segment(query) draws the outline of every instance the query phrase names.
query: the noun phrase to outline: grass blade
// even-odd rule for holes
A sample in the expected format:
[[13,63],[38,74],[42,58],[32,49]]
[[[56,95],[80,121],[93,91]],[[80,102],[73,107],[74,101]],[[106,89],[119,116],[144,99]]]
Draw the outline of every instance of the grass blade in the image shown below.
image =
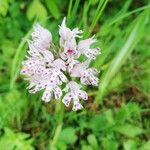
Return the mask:
[[73,0],[70,0],[68,9],[67,20],[69,20],[70,19],[72,6]]
[[10,82],[10,89],[13,89],[15,81],[19,72],[19,69],[21,64],[17,62],[19,62],[19,59],[25,44],[26,43],[29,36],[30,36],[31,30],[25,35],[25,36],[18,47],[16,51],[16,53],[13,60],[11,70],[11,75],[10,79],[11,77]]
[[103,5],[100,3],[102,6],[97,8],[99,9],[99,13],[97,13],[97,14],[91,25],[89,29],[89,31],[91,34],[93,30],[98,21],[102,14],[109,0],[105,0],[104,4]]
[[148,11],[146,10],[137,18],[136,23],[129,36],[127,40],[121,49],[117,54],[115,58],[113,60],[108,69],[103,75],[101,81],[102,79],[102,83],[100,84],[98,93],[96,97],[96,102],[100,102],[102,99],[106,91],[106,89],[108,85],[114,76],[118,71],[124,63],[128,57],[134,49],[134,48],[138,42],[141,38],[143,34],[143,30],[145,26],[145,24],[148,18]]

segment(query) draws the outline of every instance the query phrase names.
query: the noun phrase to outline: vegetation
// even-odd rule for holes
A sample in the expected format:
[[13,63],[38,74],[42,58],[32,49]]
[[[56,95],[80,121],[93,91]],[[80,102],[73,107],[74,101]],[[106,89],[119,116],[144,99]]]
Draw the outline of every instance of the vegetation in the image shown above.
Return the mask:
[[[148,0],[139,1],[137,0],[128,0],[124,1],[116,0],[68,0],[64,1],[60,0],[34,0],[30,1],[20,0],[0,0],[0,150],[32,150],[36,149],[41,150],[67,150],[65,149],[75,150],[150,150],[150,67],[150,26],[150,5]],[[98,41],[97,44],[102,50],[102,54],[96,59],[92,65],[96,67],[100,72],[100,83],[98,88],[86,87],[89,95],[89,100],[83,104],[85,108],[82,111],[74,112],[60,104],[62,102],[53,100],[50,103],[46,104],[41,101],[40,93],[32,95],[26,90],[27,82],[19,75],[21,63],[25,56],[27,49],[27,41],[30,37],[33,25],[38,22],[49,29],[52,33],[54,42],[58,42],[58,26],[65,15],[67,18],[67,24],[72,28],[76,26],[84,30],[84,39],[95,33]]]

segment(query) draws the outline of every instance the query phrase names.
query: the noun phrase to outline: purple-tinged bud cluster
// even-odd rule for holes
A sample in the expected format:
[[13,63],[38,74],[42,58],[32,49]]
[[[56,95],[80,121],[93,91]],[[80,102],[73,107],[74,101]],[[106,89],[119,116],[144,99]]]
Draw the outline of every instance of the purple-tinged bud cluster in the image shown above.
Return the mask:
[[[61,25],[59,27],[59,33],[60,37],[59,46],[59,52],[58,49],[52,42],[52,36],[49,31],[38,24],[34,28],[32,35],[32,40],[28,42],[29,48],[27,58],[22,64],[21,74],[25,75],[25,79],[29,81],[30,84],[27,88],[30,93],[36,93],[37,91],[44,90],[42,98],[43,101],[48,102],[51,100],[52,93],[54,93],[54,98],[59,99],[63,96],[62,102],[68,107],[72,99],[73,105],[72,111],[73,110],[75,111],[84,107],[81,104],[79,99],[87,100],[88,96],[86,92],[80,89],[82,87],[75,81],[72,80],[76,78],[80,79],[80,83],[84,85],[89,85],[98,86],[99,79],[95,75],[99,74],[96,68],[88,68],[92,60],[95,59],[98,54],[100,54],[100,48],[91,48],[92,44],[96,43],[94,36],[88,39],[80,40],[78,44],[76,41],[76,38],[81,38],[82,31],[77,28],[75,28],[72,30],[66,27],[66,18],[64,18]],[[86,60],[80,63],[80,57],[81,55],[85,56]],[[62,90],[62,84],[66,83],[66,87]],[[63,95],[63,91],[67,93]]]

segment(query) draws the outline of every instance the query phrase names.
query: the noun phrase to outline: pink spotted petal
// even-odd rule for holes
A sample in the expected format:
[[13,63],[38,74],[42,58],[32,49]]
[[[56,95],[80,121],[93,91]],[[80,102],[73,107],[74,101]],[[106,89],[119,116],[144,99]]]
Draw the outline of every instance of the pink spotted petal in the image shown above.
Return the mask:
[[87,100],[88,98],[88,96],[86,92],[82,90],[79,90],[78,95],[79,93],[79,98],[80,96],[83,100]]
[[63,70],[64,72],[66,69],[66,67],[65,63],[62,59],[58,58],[59,59],[54,60],[51,65],[53,67],[59,70]]
[[36,92],[41,90],[44,89],[44,86],[42,86],[36,85],[35,87],[29,90],[29,93],[36,93]]
[[62,94],[62,93],[61,89],[57,86],[52,90],[54,91],[54,95],[55,99],[57,99],[61,98]]
[[83,107],[79,101],[74,101],[74,102],[72,110],[74,111],[81,110]]
[[79,42],[78,47],[79,51],[81,51],[83,53],[87,51],[87,49],[89,49],[92,44],[96,42],[96,39],[94,37],[96,36],[92,36],[92,37],[88,39],[82,40]]
[[80,78],[81,83],[85,85],[91,85],[91,84],[87,77],[85,76],[84,76]]
[[49,102],[51,97],[51,93],[52,89],[49,87],[47,87],[43,94],[42,99],[44,102]]
[[69,107],[70,102],[72,98],[72,97],[71,93],[67,93],[64,97],[62,101],[65,105],[67,107]]
[[48,44],[49,43],[52,41],[52,36],[50,32],[46,29],[41,26],[42,25],[36,24],[34,28],[34,33],[33,31],[32,36],[33,40],[41,40],[46,43]]
[[52,52],[48,51],[49,50],[45,50],[41,52],[43,53],[42,54],[44,57],[49,63],[50,60],[50,62],[54,60],[54,56],[53,56]]
[[91,76],[90,78],[89,76],[89,80],[91,84],[91,85],[96,86],[98,86],[99,80],[97,77]]

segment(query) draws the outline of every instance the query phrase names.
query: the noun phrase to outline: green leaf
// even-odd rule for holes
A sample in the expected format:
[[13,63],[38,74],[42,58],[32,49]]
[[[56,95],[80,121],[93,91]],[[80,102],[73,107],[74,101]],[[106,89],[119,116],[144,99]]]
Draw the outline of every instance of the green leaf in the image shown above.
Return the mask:
[[137,146],[136,141],[132,140],[129,140],[123,143],[124,150],[137,150]]
[[93,150],[91,146],[89,145],[83,145],[81,149],[82,150]]
[[143,133],[143,129],[136,126],[134,126],[129,124],[125,124],[123,125],[119,125],[114,127],[113,130],[126,136],[130,137],[134,137],[142,133]]
[[[67,146],[66,143],[65,143],[62,141],[58,141],[56,147],[60,150],[67,150]],[[52,149],[52,148],[51,147],[51,149]],[[56,148],[56,150],[57,150],[57,149]]]
[[150,150],[150,140],[146,142],[141,146],[140,150]]
[[124,123],[124,121],[130,118],[132,117],[130,116],[137,115],[138,116],[140,112],[141,109],[139,107],[136,103],[129,103],[127,104],[122,106],[118,112],[117,112],[115,116],[115,120],[120,123]]
[[96,138],[94,134],[89,134],[91,135],[88,135],[87,139],[89,143],[94,150],[98,150],[98,143]]
[[15,122],[15,126],[18,128],[21,128],[22,120],[24,120],[27,116],[28,106],[27,108],[28,102],[27,98],[25,98],[25,94],[23,92],[21,95],[20,91],[12,89],[12,90],[3,96],[3,98],[2,99],[0,95],[0,125],[1,126],[3,127],[8,126],[13,126]]
[[70,127],[71,128],[67,128],[61,131],[63,132],[60,133],[59,140],[59,141],[63,142],[67,144],[73,144],[77,139],[77,137],[75,133],[75,129]]
[[115,88],[115,90],[121,86],[123,81],[122,79],[122,75],[123,74],[120,73],[116,74],[116,75],[111,82],[108,88],[108,92],[114,90]]
[[114,120],[112,114],[113,113],[109,110],[105,112],[94,116],[90,121],[89,124],[89,128],[90,128],[94,131],[102,131],[107,129],[113,125],[114,124]]
[[8,11],[9,5],[9,1],[7,0],[0,0],[0,13],[2,16],[6,16],[6,15]]
[[[102,114],[98,115],[96,115],[90,120],[89,125],[89,126],[92,130],[97,131],[105,130],[108,126],[106,117]],[[104,125],[105,123],[105,127]]]
[[47,6],[49,10],[53,16],[54,18],[59,19],[60,17],[60,12],[57,6],[57,5],[54,0],[47,0],[45,1]]
[[110,139],[104,138],[106,139],[103,139],[102,143],[104,150],[118,150],[118,142]]
[[30,138],[29,140],[29,135],[24,133],[16,133],[12,131],[12,130],[8,128],[4,128],[4,132],[0,137],[0,149],[3,150],[14,150],[12,149],[19,150],[34,150],[34,147],[32,145],[33,139]]
[[47,16],[47,12],[45,8],[42,3],[38,0],[34,0],[30,5],[27,11],[27,16],[29,20],[33,20],[35,18],[41,20],[46,18]]

